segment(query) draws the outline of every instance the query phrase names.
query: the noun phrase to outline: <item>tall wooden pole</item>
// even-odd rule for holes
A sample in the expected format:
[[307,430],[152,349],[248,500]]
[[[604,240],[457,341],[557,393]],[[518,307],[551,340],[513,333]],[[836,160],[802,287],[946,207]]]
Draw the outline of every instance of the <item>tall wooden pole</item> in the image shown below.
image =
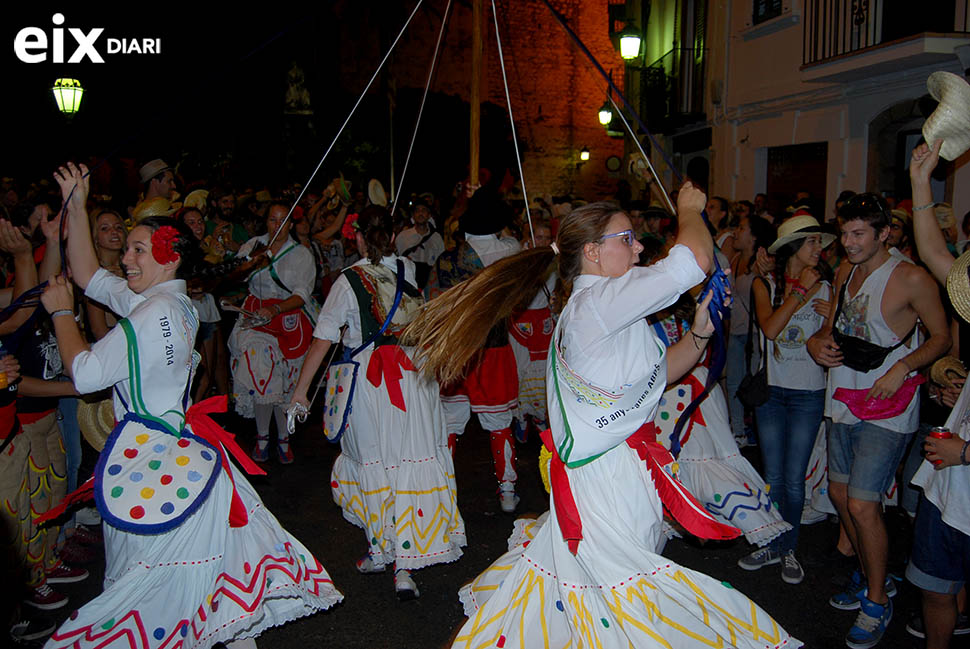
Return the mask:
[[470,98],[470,182],[473,186],[479,184],[480,132],[480,106],[481,100],[480,93],[482,56],[483,0],[472,0],[472,49],[471,64],[472,68]]

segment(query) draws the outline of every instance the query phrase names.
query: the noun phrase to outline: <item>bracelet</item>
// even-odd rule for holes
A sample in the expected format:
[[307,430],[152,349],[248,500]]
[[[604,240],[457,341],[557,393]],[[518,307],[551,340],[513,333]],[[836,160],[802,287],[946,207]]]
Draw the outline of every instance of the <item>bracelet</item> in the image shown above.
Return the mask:
[[689,333],[693,336],[694,340],[695,347],[699,350],[701,349],[701,344],[697,341],[706,341],[712,338],[713,334],[706,336],[702,336],[696,333],[693,329],[689,329]]
[[968,447],[970,447],[970,441],[966,441],[963,446],[961,453],[961,463],[964,467],[970,465],[970,460],[968,460],[966,455]]
[[913,212],[927,209],[931,208],[935,205],[934,201],[920,206],[917,206],[912,208]]
[[56,317],[64,315],[68,315],[74,318],[74,312],[70,309],[59,309],[51,313],[50,316],[52,319]]
[[896,362],[902,363],[907,370],[907,374],[912,372],[913,370],[905,360],[905,358],[901,358]]
[[274,305],[273,305],[277,315],[278,315],[281,313],[281,309],[279,303],[278,303]]

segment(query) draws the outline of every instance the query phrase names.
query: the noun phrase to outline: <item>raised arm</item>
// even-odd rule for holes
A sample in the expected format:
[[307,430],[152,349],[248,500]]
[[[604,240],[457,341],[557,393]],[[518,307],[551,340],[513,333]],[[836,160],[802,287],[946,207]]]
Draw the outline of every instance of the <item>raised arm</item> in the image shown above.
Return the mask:
[[687,181],[681,188],[678,195],[678,232],[676,243],[685,245],[691,250],[699,267],[706,273],[710,272],[713,266],[713,241],[701,214],[706,204],[706,195]]
[[49,283],[41,297],[43,305],[51,315],[58,347],[64,366],[65,372],[73,381],[74,377],[73,371],[74,361],[78,354],[91,348],[82,337],[73,313],[74,300],[70,281],[63,276],[55,276],[50,279]]
[[945,240],[933,212],[933,201],[929,177],[939,161],[939,152],[943,140],[938,140],[931,148],[925,143],[913,150],[910,166],[913,208],[913,226],[917,249],[920,258],[938,281],[944,283],[954,260],[953,256],[947,248]]
[[[15,281],[8,305],[12,300],[37,284],[37,269],[34,263],[31,245],[19,230],[5,220],[0,220],[0,248],[13,256]],[[29,308],[20,308],[9,318],[0,324],[0,335],[6,335],[14,332],[27,320],[34,310]]]
[[711,338],[714,334],[714,327],[710,320],[708,308],[714,291],[708,290],[696,309],[692,325],[682,339],[668,348],[666,356],[667,366],[667,386],[672,385],[678,381],[695,367],[703,355]]
[[87,175],[88,170],[83,164],[79,167],[70,162],[66,166],[60,167],[54,176],[61,188],[63,199],[68,206],[67,211],[68,224],[67,259],[72,271],[72,278],[82,289],[86,289],[91,278],[99,267],[98,261],[91,237],[88,217],[86,211],[86,202],[89,186]]

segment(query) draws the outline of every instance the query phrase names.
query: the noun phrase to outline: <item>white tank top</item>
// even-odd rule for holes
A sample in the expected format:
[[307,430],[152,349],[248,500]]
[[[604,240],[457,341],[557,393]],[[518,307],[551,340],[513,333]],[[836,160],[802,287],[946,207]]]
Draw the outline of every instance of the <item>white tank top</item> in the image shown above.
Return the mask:
[[[884,347],[890,347],[899,343],[900,339],[887,324],[882,316],[881,307],[885,288],[892,273],[901,260],[891,255],[884,263],[866,278],[856,295],[850,298],[847,290],[842,310],[834,326],[842,333],[860,338]],[[898,361],[920,345],[918,328],[908,343],[891,351],[880,367],[868,372],[859,372],[844,366],[829,369],[826,399],[826,415],[831,417],[834,423],[852,424],[861,421],[851,413],[845,403],[831,399],[835,389],[841,387],[852,389],[868,389]],[[906,410],[892,419],[872,420],[872,424],[901,433],[913,433],[918,425],[919,403],[918,390]],[[846,281],[850,281],[856,269],[854,267]]]

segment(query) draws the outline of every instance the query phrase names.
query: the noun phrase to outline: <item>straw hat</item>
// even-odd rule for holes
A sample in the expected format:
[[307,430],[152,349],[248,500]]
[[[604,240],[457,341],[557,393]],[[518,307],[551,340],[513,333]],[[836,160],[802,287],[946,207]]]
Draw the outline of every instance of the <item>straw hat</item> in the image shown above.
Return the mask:
[[160,159],[154,159],[142,166],[139,170],[139,177],[142,184],[146,183],[150,180],[163,172],[172,169],[167,163]]
[[815,218],[807,214],[790,217],[778,227],[778,237],[768,250],[768,254],[773,254],[779,249],[788,243],[815,234],[820,234],[823,249],[835,240],[835,235],[824,231]]
[[137,204],[132,213],[133,218],[136,223],[144,218],[152,216],[170,216],[175,210],[169,200],[162,197],[156,197],[148,200],[144,200]]
[[896,209],[891,210],[891,215],[893,220],[899,221],[902,226],[905,227],[909,226],[911,222],[911,218],[909,214],[905,209]]
[[86,441],[97,451],[103,450],[107,439],[115,426],[114,413],[111,398],[89,403],[83,399],[78,399],[78,410],[77,414],[78,422],[81,432]]
[[375,179],[371,179],[368,184],[368,195],[369,199],[372,204],[387,207],[387,199],[385,191],[379,180]]
[[188,194],[183,201],[183,206],[202,210],[206,207],[209,191],[204,189],[196,189]]
[[955,260],[946,278],[946,285],[948,296],[956,311],[965,321],[970,322],[970,275],[967,274],[970,267],[970,250]]
[[937,140],[943,140],[940,156],[948,160],[954,160],[970,148],[970,86],[964,78],[950,72],[938,71],[930,75],[927,81],[927,87],[931,95],[940,103],[923,125],[922,132],[926,141],[931,144]]

